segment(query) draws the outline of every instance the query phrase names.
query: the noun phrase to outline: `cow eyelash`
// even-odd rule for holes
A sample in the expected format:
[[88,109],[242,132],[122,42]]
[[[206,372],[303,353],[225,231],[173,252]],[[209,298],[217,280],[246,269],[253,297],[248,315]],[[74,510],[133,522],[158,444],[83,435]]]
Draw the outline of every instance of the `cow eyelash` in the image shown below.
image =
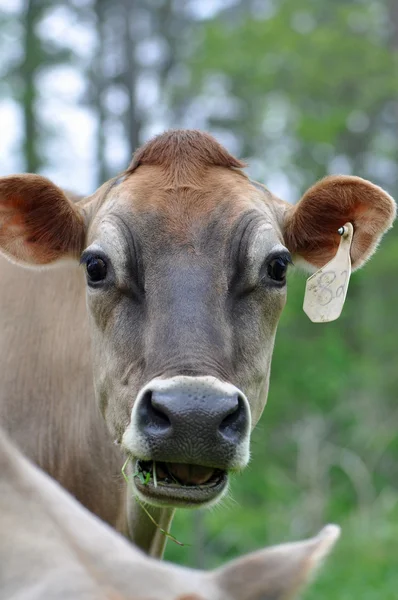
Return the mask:
[[102,260],[107,263],[108,263],[108,259],[106,255],[100,250],[84,250],[80,257],[79,263],[80,265],[87,264],[88,261],[93,258],[97,258]]

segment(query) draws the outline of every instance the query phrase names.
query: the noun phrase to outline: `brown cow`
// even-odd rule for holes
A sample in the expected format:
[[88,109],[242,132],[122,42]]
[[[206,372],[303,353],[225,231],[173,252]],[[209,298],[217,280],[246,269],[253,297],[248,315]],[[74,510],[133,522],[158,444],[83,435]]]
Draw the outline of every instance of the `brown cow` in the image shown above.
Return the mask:
[[54,477],[92,511],[130,537],[152,555],[162,555],[164,539],[123,486],[120,471],[126,453],[131,459],[136,494],[150,506],[154,516],[164,528],[169,526],[175,506],[204,506],[218,501],[226,493],[229,472],[243,470],[249,459],[250,434],[266,403],[272,353],[277,324],[286,298],[286,270],[292,259],[312,270],[332,259],[340,241],[339,228],[349,221],[355,226],[350,258],[355,270],[369,258],[395,217],[395,204],[386,191],[358,177],[331,176],[314,185],[294,207],[278,199],[264,187],[249,180],[240,169],[244,166],[208,135],[194,131],[172,131],[152,140],[137,152],[125,174],[103,185],[95,194],[73,204],[51,181],[33,174],[0,178],[0,249],[12,262],[38,268],[25,271],[5,261],[0,264],[0,420],[27,455]]
[[325,528],[316,537],[306,541],[268,548],[236,560],[217,570],[207,573],[163,563],[146,556],[81,506],[57,484],[20,454],[6,439],[0,430],[0,600],[239,600],[280,600],[294,597],[308,579],[314,568],[331,549],[339,534],[339,528],[331,525]]

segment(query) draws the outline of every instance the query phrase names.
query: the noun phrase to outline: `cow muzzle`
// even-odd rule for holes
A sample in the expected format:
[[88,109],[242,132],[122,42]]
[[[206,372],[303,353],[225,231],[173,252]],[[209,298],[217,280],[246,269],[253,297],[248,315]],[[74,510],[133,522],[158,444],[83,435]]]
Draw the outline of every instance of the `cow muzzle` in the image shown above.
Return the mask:
[[251,424],[249,404],[244,394],[233,385],[209,376],[197,377],[178,376],[168,379],[154,379],[141,390],[133,407],[130,424],[123,437],[122,445],[132,458],[134,473],[134,488],[141,499],[152,504],[174,506],[198,506],[213,503],[219,500],[227,490],[229,472],[243,470],[249,459],[249,448]]

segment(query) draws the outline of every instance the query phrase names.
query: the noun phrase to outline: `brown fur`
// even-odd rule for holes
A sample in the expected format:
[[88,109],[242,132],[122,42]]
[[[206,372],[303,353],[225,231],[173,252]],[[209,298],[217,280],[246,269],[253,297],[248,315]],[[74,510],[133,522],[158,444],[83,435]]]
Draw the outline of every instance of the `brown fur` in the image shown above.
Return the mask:
[[351,222],[354,227],[354,236],[351,252],[352,266],[357,269],[372,252],[379,241],[381,232],[392,225],[396,211],[394,202],[384,190],[358,177],[346,176],[330,176],[317,183],[307,191],[300,202],[288,212],[285,230],[285,238],[290,251],[301,256],[311,264],[320,267],[333,258],[337,250],[340,239],[338,229],[346,223]]
[[65,256],[78,257],[83,248],[85,233],[85,226],[82,216],[61,190],[41,176],[28,175],[4,177],[0,181],[0,244],[6,253],[12,256],[18,251],[19,259],[38,264],[47,264]]
[[133,173],[140,165],[160,166],[167,174],[168,186],[173,187],[188,185],[200,185],[204,181],[199,178],[209,167],[216,166],[232,169],[241,169],[246,165],[232,156],[209,134],[193,130],[172,130],[156,137],[137,150],[126,173]]
[[201,223],[214,217],[214,212],[228,204],[228,210],[224,216],[226,232],[230,230],[235,220],[246,210],[250,209],[252,200],[256,195],[256,190],[252,187],[244,174],[239,171],[215,166],[206,168],[208,172],[201,171],[200,184],[183,185],[177,188],[169,187],[169,173],[159,166],[142,166],[134,174],[121,184],[118,193],[128,211],[132,211],[137,214],[155,214],[163,216],[166,233],[176,242],[186,244],[189,238],[195,237],[195,228]]

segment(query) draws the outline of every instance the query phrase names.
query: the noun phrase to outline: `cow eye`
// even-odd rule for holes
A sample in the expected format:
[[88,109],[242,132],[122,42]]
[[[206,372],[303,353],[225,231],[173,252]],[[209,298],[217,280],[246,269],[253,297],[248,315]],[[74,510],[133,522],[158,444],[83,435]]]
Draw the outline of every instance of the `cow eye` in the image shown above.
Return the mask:
[[107,266],[104,260],[98,257],[92,257],[87,260],[86,265],[86,269],[89,280],[93,282],[98,282],[104,280],[106,276],[107,272]]
[[285,282],[286,278],[287,271],[288,265],[291,260],[287,256],[285,257],[280,256],[273,259],[268,263],[267,269],[267,273],[270,278],[275,281],[281,283]]

